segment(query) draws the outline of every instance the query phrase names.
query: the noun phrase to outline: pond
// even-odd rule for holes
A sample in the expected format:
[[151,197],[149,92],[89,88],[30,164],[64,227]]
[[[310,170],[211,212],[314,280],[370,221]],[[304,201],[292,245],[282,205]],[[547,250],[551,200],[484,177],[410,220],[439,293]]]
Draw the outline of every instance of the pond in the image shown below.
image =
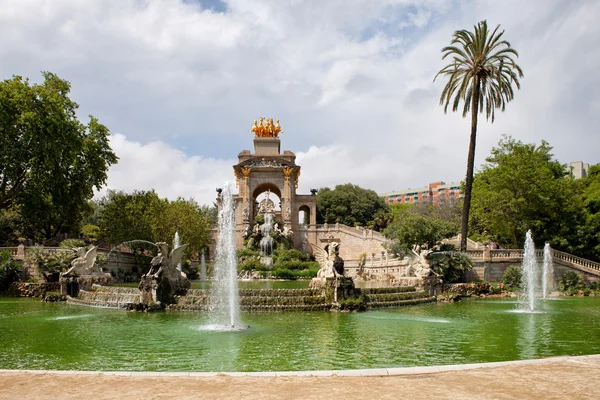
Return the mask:
[[242,313],[242,320],[251,327],[244,331],[220,332],[202,330],[208,319],[201,313],[170,312],[164,313],[129,313],[122,310],[90,308],[60,303],[42,303],[38,299],[0,298],[0,369],[115,370],[138,371],[254,371],[321,370],[416,366],[502,361],[564,355],[600,354],[600,298],[564,298],[544,301],[541,305],[544,312],[539,314],[514,313],[516,302],[508,300],[469,300],[452,304],[434,304],[356,313],[304,312],[272,313]]

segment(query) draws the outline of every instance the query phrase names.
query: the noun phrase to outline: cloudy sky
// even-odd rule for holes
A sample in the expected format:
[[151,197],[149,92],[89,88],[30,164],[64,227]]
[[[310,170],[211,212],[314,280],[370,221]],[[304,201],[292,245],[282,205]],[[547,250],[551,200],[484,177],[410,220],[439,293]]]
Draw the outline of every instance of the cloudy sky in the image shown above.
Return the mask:
[[464,179],[470,122],[457,114],[445,114],[437,101],[445,81],[432,79],[444,65],[440,51],[455,30],[469,28],[484,18],[491,27],[501,23],[506,38],[519,52],[519,63],[525,73],[521,88],[504,113],[498,113],[494,124],[480,122],[476,165],[480,165],[504,133],[528,143],[548,140],[560,162],[583,161],[592,164],[600,162],[600,2],[593,0],[505,0],[499,1],[447,0],[0,0],[0,79],[21,75],[39,82],[41,71],[51,71],[72,82],[72,98],[80,104],[80,118],[93,114],[112,131],[111,145],[121,161],[109,171],[108,188],[129,191],[155,188],[162,198],[193,197],[201,203],[213,203],[215,189],[231,178],[239,151],[252,148],[251,125],[261,115],[282,120],[282,148],[294,151],[302,168],[299,191],[308,193],[309,189],[349,182],[381,192],[418,187],[437,180],[450,182]]

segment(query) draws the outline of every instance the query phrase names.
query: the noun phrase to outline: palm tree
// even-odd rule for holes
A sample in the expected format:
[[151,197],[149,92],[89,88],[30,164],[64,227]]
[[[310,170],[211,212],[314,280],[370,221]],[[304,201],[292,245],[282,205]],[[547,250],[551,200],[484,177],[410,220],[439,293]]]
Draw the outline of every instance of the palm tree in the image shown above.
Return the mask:
[[494,111],[497,107],[504,111],[507,103],[514,98],[513,82],[518,90],[520,87],[519,78],[523,77],[522,71],[513,58],[519,57],[517,51],[510,47],[510,43],[502,39],[505,30],[499,32],[500,24],[490,33],[485,20],[474,26],[474,32],[463,30],[454,32],[451,45],[442,49],[442,60],[452,56],[452,62],[437,73],[434,82],[440,74],[447,76],[448,80],[440,96],[440,105],[444,105],[444,113],[452,103],[452,111],[456,112],[459,108],[460,102],[464,101],[463,118],[471,110],[471,131],[466,174],[461,230],[461,252],[466,250],[476,142],[478,112],[485,111],[487,120],[494,122]]

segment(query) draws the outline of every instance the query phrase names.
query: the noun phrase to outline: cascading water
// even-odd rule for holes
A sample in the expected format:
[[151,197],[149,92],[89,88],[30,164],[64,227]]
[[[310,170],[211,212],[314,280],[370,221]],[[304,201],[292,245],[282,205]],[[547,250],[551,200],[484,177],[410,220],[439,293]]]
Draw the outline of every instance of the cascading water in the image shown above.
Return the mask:
[[206,264],[205,251],[204,248],[201,254],[201,263],[200,276],[200,280],[204,282],[205,281],[207,280],[206,275],[207,270],[206,269]]
[[[175,249],[179,247],[180,245],[180,238],[178,232],[176,231],[173,242],[173,249]],[[180,271],[182,271],[182,262],[178,263],[177,268]]]
[[214,268],[213,290],[210,301],[211,318],[211,328],[221,330],[242,329],[247,327],[241,325],[237,276],[237,266],[235,236],[235,221],[233,195],[233,186],[232,182],[227,182],[221,193],[221,209],[219,215],[219,240],[217,244]]
[[544,247],[543,275],[542,278],[542,298],[546,299],[550,290],[552,289],[554,272],[553,266],[552,255],[552,250],[549,243],[546,243]]
[[538,275],[538,266],[535,251],[535,246],[532,237],[531,230],[529,230],[526,235],[526,239],[524,247],[522,266],[522,271],[521,294],[519,300],[520,309],[524,311],[535,311],[537,289],[539,276]]
[[269,213],[264,213],[264,223],[260,226],[260,230],[262,235],[260,242],[261,256],[261,263],[267,265],[272,265],[272,259],[271,255],[273,250],[273,239],[270,234],[271,234],[273,225],[273,214]]

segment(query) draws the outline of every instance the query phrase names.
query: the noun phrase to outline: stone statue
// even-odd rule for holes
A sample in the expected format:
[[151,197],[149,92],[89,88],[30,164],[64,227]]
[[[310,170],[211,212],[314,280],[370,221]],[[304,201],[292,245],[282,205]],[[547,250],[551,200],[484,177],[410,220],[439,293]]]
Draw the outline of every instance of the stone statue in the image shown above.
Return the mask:
[[286,238],[291,237],[293,235],[293,231],[287,226],[284,225],[283,231],[282,231],[281,235]]
[[315,245],[315,257],[321,267],[317,274],[317,278],[336,278],[344,275],[344,261],[339,256],[339,248],[340,244],[336,242],[332,242],[324,248]]
[[245,222],[246,221],[249,219],[249,211],[248,207],[244,207],[242,211],[242,218]]
[[288,205],[285,210],[285,220],[289,221],[291,218],[291,207]]
[[64,273],[61,275],[66,277],[73,276],[89,275],[93,272],[95,263],[97,256],[97,246],[93,246],[86,251],[85,247],[78,248],[77,253],[78,257],[71,261],[71,267]]
[[177,265],[181,262],[184,250],[187,248],[188,244],[180,245],[169,252],[169,245],[164,242],[155,243],[159,250],[158,254],[152,259],[150,269],[142,278],[139,286],[140,292],[140,303],[147,305],[151,302],[159,304],[173,304],[175,294],[184,293],[190,287],[190,283],[185,273],[177,269]]
[[405,257],[403,261],[407,261],[409,267],[417,278],[422,279],[428,277],[431,273],[431,269],[428,261],[426,257],[432,251],[428,250],[421,250],[419,245],[419,253],[415,250],[411,251],[408,256]]

